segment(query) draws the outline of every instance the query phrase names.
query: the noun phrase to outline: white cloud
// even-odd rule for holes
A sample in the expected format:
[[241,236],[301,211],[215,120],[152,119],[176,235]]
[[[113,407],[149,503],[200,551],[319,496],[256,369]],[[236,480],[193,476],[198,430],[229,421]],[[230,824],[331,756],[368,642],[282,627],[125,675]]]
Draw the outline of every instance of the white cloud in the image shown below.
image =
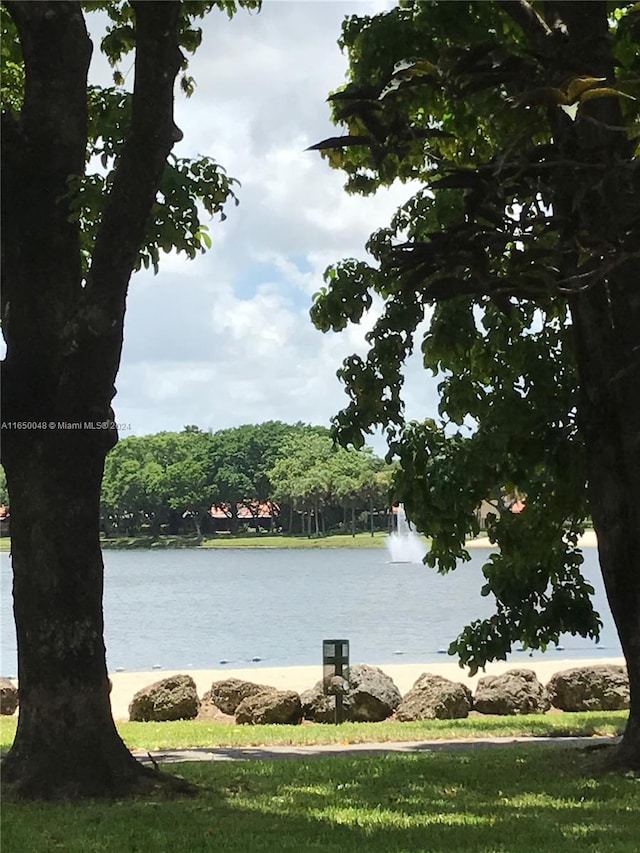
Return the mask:
[[[311,144],[336,132],[329,119],[328,94],[345,80],[346,62],[336,44],[345,14],[374,13],[393,4],[382,2],[267,2],[259,16],[240,11],[230,23],[225,15],[212,13],[205,19],[203,44],[189,64],[198,86],[192,100],[177,99],[177,121],[185,136],[175,150],[177,156],[211,155],[241,182],[239,208],[228,207],[226,222],[209,222],[214,249],[192,262],[179,255],[163,256],[158,277],[142,272],[132,279],[125,330],[125,343],[115,406],[118,419],[140,434],[165,429],[180,429],[189,422],[213,429],[270,419],[328,424],[329,418],[348,402],[335,373],[347,354],[366,351],[365,335],[377,315],[378,305],[364,322],[336,335],[318,333],[308,318],[312,295],[323,283],[324,268],[344,257],[365,257],[364,245],[371,231],[387,224],[396,207],[412,193],[409,187],[397,186],[366,199],[345,194],[342,174],[331,170],[318,153],[304,150]],[[416,358],[407,370],[408,413],[416,418],[435,414],[434,384]]]

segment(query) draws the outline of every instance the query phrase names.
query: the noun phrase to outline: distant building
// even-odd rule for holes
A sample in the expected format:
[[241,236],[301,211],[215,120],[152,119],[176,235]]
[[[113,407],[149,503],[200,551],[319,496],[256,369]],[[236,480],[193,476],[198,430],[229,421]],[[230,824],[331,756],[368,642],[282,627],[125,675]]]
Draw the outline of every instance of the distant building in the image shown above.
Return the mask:
[[[496,503],[484,499],[476,510],[476,519],[481,530],[486,530],[487,524],[487,518],[489,514],[495,514],[499,519],[501,512]],[[500,502],[504,508],[515,514],[519,514],[525,509],[526,505],[525,498],[511,496],[503,496]]]
[[[280,514],[280,506],[274,502],[246,501],[235,506],[235,517],[238,523],[245,526],[270,530],[279,522]],[[227,531],[231,528],[234,517],[233,506],[227,502],[211,506],[208,513],[211,519],[213,528],[217,531]]]

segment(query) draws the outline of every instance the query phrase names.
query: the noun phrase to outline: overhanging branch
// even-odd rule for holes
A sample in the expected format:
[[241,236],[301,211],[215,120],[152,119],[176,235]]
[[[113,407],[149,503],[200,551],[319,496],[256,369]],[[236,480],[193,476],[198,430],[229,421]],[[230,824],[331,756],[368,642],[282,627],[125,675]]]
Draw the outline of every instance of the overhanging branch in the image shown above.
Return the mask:
[[121,354],[126,294],[169,153],[181,134],[173,120],[174,82],[183,60],[178,44],[181,3],[174,0],[163,2],[131,2],[136,16],[135,80],[132,101],[131,121],[95,242],[91,265],[78,313],[65,332],[70,358],[63,384],[68,396],[77,395],[78,385],[84,389],[89,407],[104,409],[105,395],[110,401]]
[[544,20],[533,8],[527,0],[498,0],[497,5],[505,11],[513,21],[519,25],[532,45],[538,46],[542,43],[544,39],[551,35],[552,31]]
[[182,135],[173,120],[174,81],[183,59],[177,42],[181,2],[159,2],[132,2],[136,17],[136,41],[135,80],[132,101],[132,119],[96,240],[86,291],[86,301],[107,310],[111,321],[121,322],[128,282],[135,264],[168,155]]

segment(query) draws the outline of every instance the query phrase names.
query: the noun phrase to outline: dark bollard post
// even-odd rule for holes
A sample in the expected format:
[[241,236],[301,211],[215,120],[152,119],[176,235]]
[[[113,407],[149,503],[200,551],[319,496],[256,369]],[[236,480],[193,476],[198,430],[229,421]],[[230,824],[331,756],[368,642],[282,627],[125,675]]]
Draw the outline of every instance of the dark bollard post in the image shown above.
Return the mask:
[[343,723],[344,717],[343,696],[346,690],[348,678],[349,654],[349,641],[344,639],[323,640],[323,687],[325,694],[335,696],[335,724]]

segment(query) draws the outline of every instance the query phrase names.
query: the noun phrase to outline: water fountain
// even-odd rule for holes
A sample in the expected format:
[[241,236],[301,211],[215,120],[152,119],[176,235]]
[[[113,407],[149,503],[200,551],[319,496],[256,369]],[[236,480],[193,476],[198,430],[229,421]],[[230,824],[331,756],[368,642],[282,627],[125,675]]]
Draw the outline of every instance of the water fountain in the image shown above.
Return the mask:
[[396,530],[387,537],[386,544],[392,563],[421,563],[427,550],[427,545],[407,520],[403,505],[399,503],[396,515]]

